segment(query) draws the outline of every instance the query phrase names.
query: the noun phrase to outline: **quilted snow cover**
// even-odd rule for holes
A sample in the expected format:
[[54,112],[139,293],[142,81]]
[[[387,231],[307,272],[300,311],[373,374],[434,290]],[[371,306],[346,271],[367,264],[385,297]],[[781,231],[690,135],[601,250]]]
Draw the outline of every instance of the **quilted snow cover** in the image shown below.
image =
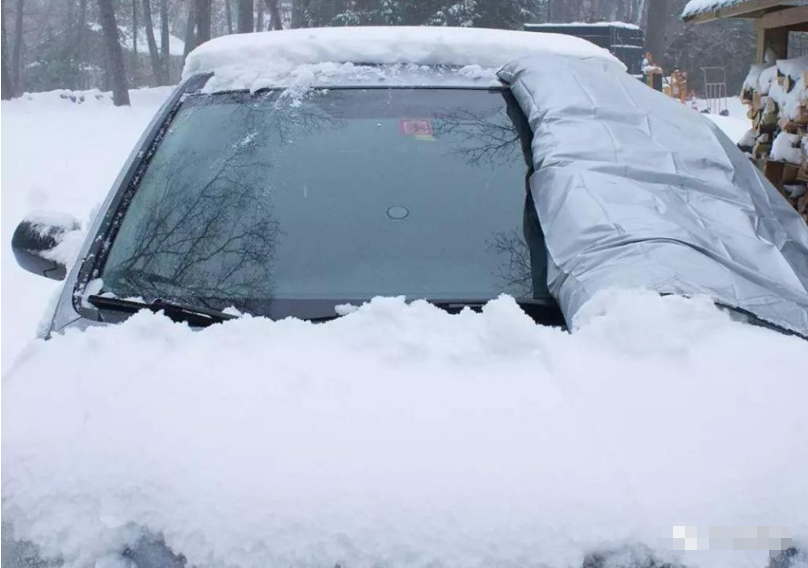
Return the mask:
[[499,78],[509,84],[535,135],[532,144],[535,172],[530,180],[535,206],[544,229],[549,256],[548,285],[572,325],[579,310],[595,293],[608,288],[645,288],[664,293],[709,296],[716,303],[743,311],[779,327],[808,337],[808,227],[772,185],[717,127],[699,114],[624,73],[618,73],[595,61],[547,55],[513,61],[499,71]]

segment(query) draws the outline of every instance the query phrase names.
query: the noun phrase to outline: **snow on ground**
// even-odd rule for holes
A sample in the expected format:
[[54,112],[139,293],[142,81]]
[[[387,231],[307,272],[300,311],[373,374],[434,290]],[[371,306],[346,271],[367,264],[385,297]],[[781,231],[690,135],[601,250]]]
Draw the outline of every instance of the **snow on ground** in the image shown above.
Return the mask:
[[108,95],[97,92],[84,93],[80,105],[66,97],[77,95],[66,91],[27,95],[17,100],[2,102],[2,169],[1,178],[2,228],[0,232],[2,268],[2,371],[6,371],[19,351],[33,336],[47,304],[61,284],[26,272],[19,268],[10,249],[11,238],[18,223],[30,211],[49,210],[71,214],[86,225],[93,208],[103,201],[126,158],[149,121],[170,92],[171,88],[132,90],[132,108],[114,108]]
[[[747,107],[741,101],[739,97],[728,97],[726,100],[726,107],[723,106],[725,102],[720,103],[720,108],[726,108],[729,112],[729,116],[722,116],[717,112],[703,115],[713,122],[732,140],[736,143],[740,141],[743,137],[752,127],[752,122],[747,116]],[[705,100],[696,100],[699,111],[710,108],[709,103]]]
[[16,533],[72,566],[113,566],[114,556],[144,533],[163,534],[169,547],[200,568],[224,566],[470,567],[579,566],[585,553],[645,544],[660,558],[677,560],[688,567],[764,568],[767,551],[670,552],[673,526],[786,526],[799,543],[808,538],[808,419],[806,415],[808,342],[734,322],[705,299],[662,298],[650,292],[623,292],[596,299],[575,335],[536,325],[507,297],[490,303],[482,313],[447,314],[421,301],[408,306],[401,299],[380,299],[328,325],[246,318],[195,332],[160,315],[141,313],[120,326],[70,333],[33,346],[3,382],[3,519],[14,523]]

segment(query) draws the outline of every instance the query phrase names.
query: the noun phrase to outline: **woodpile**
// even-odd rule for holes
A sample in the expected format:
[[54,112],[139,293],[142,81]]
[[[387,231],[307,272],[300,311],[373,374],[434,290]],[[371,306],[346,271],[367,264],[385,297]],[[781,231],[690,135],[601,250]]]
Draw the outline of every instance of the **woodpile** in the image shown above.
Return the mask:
[[808,56],[789,60],[779,60],[773,65],[760,64],[753,66],[744,84],[742,99],[749,107],[748,116],[753,121],[753,128],[738,145],[750,154],[764,174],[795,208],[808,224],[808,88]]

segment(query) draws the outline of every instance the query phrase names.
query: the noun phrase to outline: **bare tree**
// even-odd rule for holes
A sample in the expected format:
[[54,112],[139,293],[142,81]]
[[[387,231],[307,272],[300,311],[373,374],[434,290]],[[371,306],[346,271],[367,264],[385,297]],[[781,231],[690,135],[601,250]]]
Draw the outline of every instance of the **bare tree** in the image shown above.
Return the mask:
[[253,0],[237,0],[237,29],[238,33],[251,33],[254,29],[254,4]]
[[111,84],[113,95],[113,105],[118,106],[129,105],[130,103],[125,72],[123,53],[119,39],[113,0],[97,0],[99,16],[103,34],[107,57],[107,67],[108,73],[111,77]]
[[234,34],[233,20],[231,0],[225,0],[225,7],[226,19],[228,34]]
[[[79,0],[79,11],[72,48],[74,61],[81,62],[86,55],[85,47],[86,43],[87,17],[87,0]],[[80,89],[87,86],[83,79],[83,75],[80,70],[76,79]]]
[[195,0],[196,8],[196,24],[195,47],[204,43],[211,39],[211,10],[212,0]]
[[184,39],[185,42],[184,51],[185,58],[195,46],[196,42],[196,6],[194,1],[190,0],[188,2],[188,13],[186,21],[186,27]]
[[163,84],[170,84],[171,79],[170,74],[170,49],[168,0],[161,0],[160,10],[161,26],[161,56],[163,67],[162,77],[164,82]]
[[132,0],[132,65],[131,63],[133,77],[137,68],[138,56],[137,42],[138,32],[138,21],[137,0]]
[[24,0],[17,0],[16,6],[14,39],[12,51],[12,84],[18,93],[22,92],[21,77],[21,55],[23,36],[23,28]]
[[645,47],[646,51],[651,53],[656,61],[661,61],[664,55],[665,47],[665,32],[666,22],[668,15],[668,0],[647,0],[647,18],[645,40]]
[[143,0],[143,10],[144,22],[153,75],[158,85],[165,85],[165,79],[163,75],[163,71],[164,67],[158,52],[154,31],[153,20],[151,12],[151,0]]
[[255,31],[264,31],[264,3],[259,0],[258,5],[257,16],[255,24]]
[[14,95],[14,87],[8,65],[7,58],[8,53],[6,43],[7,36],[5,26],[5,2],[0,2],[0,41],[2,44],[0,47],[0,56],[2,59],[2,74],[0,86],[0,97],[3,100],[10,100]]
[[275,30],[283,30],[283,24],[279,8],[278,0],[265,0],[266,5],[270,16],[270,29]]

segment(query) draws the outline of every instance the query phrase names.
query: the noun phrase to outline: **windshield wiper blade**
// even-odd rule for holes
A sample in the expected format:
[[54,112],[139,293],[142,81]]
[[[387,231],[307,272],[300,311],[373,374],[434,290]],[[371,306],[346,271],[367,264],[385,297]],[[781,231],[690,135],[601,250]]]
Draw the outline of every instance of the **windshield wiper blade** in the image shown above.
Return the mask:
[[162,312],[174,322],[185,322],[192,326],[203,327],[233,319],[237,319],[238,316],[212,309],[184,304],[162,299],[157,299],[149,303],[133,300],[126,300],[112,297],[97,295],[91,295],[86,299],[89,303],[98,308],[129,313],[136,313],[144,309],[154,312]]

